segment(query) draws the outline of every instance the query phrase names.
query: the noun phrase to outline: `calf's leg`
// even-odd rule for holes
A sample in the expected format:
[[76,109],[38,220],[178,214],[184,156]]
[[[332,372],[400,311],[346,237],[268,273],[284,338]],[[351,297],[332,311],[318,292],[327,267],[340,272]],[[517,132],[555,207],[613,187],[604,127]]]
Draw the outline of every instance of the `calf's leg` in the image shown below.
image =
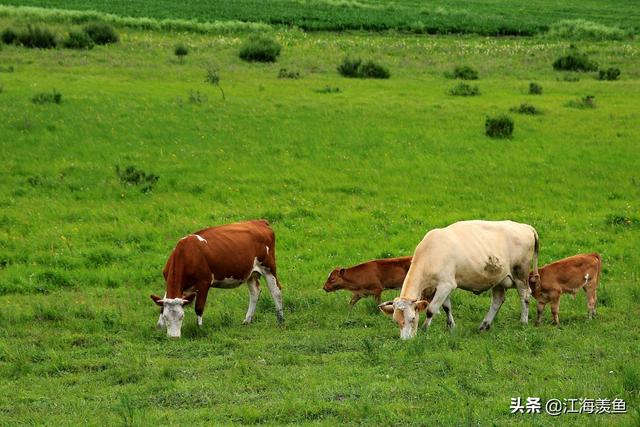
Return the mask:
[[542,318],[544,309],[547,303],[539,302],[537,304],[537,314],[536,323],[535,321],[536,326],[539,326],[541,323]]
[[257,304],[261,291],[259,287],[259,282],[257,277],[253,274],[247,282],[249,293],[249,303],[248,308],[243,324],[249,324],[252,322],[255,312]]
[[489,310],[478,330],[488,330],[505,299],[505,289],[501,286],[497,286],[492,289],[492,302]]
[[559,309],[559,300],[560,300],[559,296],[552,300],[551,303],[551,310],[553,318],[553,322],[555,325],[559,325],[559,315],[558,317]]
[[596,312],[595,308],[597,300],[597,293],[594,282],[591,282],[584,288],[587,296],[588,302],[588,310],[590,320],[595,316]]

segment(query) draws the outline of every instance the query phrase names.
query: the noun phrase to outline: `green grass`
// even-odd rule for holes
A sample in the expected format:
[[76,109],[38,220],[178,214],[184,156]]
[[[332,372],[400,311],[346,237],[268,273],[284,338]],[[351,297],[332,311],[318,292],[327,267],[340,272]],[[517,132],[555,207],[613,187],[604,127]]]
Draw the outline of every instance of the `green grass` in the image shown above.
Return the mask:
[[[45,424],[301,424],[572,425],[632,425],[637,422],[638,395],[637,334],[639,323],[640,231],[638,153],[640,99],[639,42],[590,42],[579,46],[595,60],[622,69],[621,80],[606,83],[587,76],[577,82],[559,81],[550,64],[567,48],[567,43],[547,40],[317,34],[283,31],[275,34],[284,47],[277,64],[246,64],[236,55],[244,37],[123,31],[119,44],[83,51],[30,49],[2,46],[3,67],[0,76],[0,287],[0,425]],[[331,269],[377,257],[410,254],[428,229],[471,218],[510,219],[534,224],[541,236],[541,264],[580,252],[599,251],[604,259],[597,319],[588,322],[584,295],[561,299],[560,327],[551,327],[549,311],[542,327],[518,325],[518,296],[511,290],[490,332],[476,333],[491,298],[458,291],[452,296],[457,329],[448,333],[442,314],[412,342],[400,342],[397,327],[367,299],[348,313],[346,293],[326,294],[320,289]],[[277,234],[278,265],[284,293],[286,325],[278,328],[266,285],[252,326],[241,326],[248,299],[246,288],[211,292],[202,330],[196,328],[194,312],[188,311],[181,341],[169,341],[154,328],[158,313],[147,294],[164,292],[161,270],[177,239],[202,227],[258,217],[269,218]],[[508,414],[511,396],[553,398],[625,398],[629,415],[566,415],[559,418]],[[534,103],[546,114],[514,117],[516,127],[512,140],[493,140],[484,136],[484,120],[532,98],[527,92],[531,80],[545,87]],[[393,77],[384,81],[340,78],[335,67],[347,54],[373,58],[388,66]],[[482,77],[480,97],[449,97],[444,72],[462,63],[475,67]],[[150,192],[121,183],[115,168],[131,166],[160,178]],[[31,97],[54,89],[64,96],[61,104],[36,105]],[[594,94],[599,104],[595,109],[566,108],[566,102]],[[212,65],[218,70],[227,101],[204,78]],[[176,42],[189,46],[189,59],[182,64],[172,53]],[[279,68],[299,70],[304,79],[277,79]],[[330,95],[315,92],[322,87],[340,87]],[[200,102],[188,102],[192,93],[201,93]],[[53,28],[58,35],[70,30],[66,25]],[[0,29],[13,23],[0,19]]]
[[619,31],[602,26],[620,27],[637,32],[640,28],[640,9],[624,0],[609,0],[605,2],[594,0],[572,1],[538,0],[489,0],[470,0],[466,1],[444,0],[425,2],[417,0],[398,0],[392,1],[370,0],[271,0],[267,2],[260,0],[205,0],[189,2],[178,2],[171,0],[1,0],[1,4],[80,10],[91,10],[125,16],[162,19],[180,19],[205,21],[225,21],[232,20],[292,26],[311,31],[324,30],[397,30],[424,33],[476,33],[488,35],[530,35],[546,30],[552,25],[564,20],[585,20],[590,22],[579,22],[578,32],[563,25],[555,29],[560,33],[572,35],[588,35],[599,34],[604,30],[608,35]]

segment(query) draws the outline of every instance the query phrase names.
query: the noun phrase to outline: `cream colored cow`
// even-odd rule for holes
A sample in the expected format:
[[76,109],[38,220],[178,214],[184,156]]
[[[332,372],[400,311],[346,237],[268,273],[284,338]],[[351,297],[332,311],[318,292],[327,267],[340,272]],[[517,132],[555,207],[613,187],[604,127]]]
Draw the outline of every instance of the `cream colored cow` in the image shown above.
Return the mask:
[[[508,221],[487,221],[475,220],[458,222],[441,229],[434,229],[428,232],[416,248],[411,266],[403,283],[400,296],[379,306],[384,313],[392,316],[400,328],[401,339],[410,339],[416,335],[420,312],[426,310],[425,326],[429,326],[433,317],[442,305],[447,313],[449,327],[455,326],[451,312],[450,295],[454,289],[459,288],[477,293],[492,290],[491,306],[479,329],[488,330],[504,299],[505,289],[516,287],[521,299],[521,322],[527,323],[530,291],[528,281],[530,266],[533,260],[533,280],[537,279],[538,237],[536,230],[529,225]],[[424,294],[429,300],[418,300]]]

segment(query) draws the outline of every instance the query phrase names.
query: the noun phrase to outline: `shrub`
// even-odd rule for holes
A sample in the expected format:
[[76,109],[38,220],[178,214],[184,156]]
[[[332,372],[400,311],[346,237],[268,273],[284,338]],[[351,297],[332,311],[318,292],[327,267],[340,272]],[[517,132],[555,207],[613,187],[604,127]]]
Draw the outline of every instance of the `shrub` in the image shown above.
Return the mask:
[[0,37],[3,43],[8,44],[12,44],[16,42],[18,38],[18,33],[14,30],[11,28],[7,28],[2,31]]
[[468,80],[478,80],[479,76],[477,71],[471,67],[466,65],[464,66],[456,66],[452,73],[447,73],[444,75],[450,78]]
[[342,62],[337,68],[337,70],[342,76],[352,78],[372,78],[387,79],[390,77],[390,73],[388,69],[382,65],[370,60],[364,63],[360,58],[355,58],[345,57]]
[[591,109],[596,107],[595,98],[595,97],[591,95],[587,95],[579,100],[574,100],[570,101],[566,104],[568,107],[584,109]]
[[[562,76],[562,81],[571,82],[576,82],[580,81],[580,77],[576,74],[566,74]],[[560,80],[559,78],[556,80]]]
[[280,54],[281,50],[281,45],[272,37],[263,34],[261,35],[252,35],[244,42],[240,49],[239,56],[243,60],[251,62],[275,62]]
[[56,42],[55,35],[50,30],[45,28],[33,27],[29,25],[25,31],[18,34],[18,43],[28,48],[40,48],[47,49],[56,47]]
[[92,49],[94,46],[94,42],[85,32],[81,31],[70,31],[68,37],[62,41],[62,45],[66,48],[73,49]]
[[534,106],[530,104],[524,103],[523,102],[520,106],[511,108],[510,111],[521,114],[534,115],[542,114],[542,112]]
[[599,72],[598,79],[601,80],[606,80],[613,81],[618,80],[618,79],[620,75],[620,69],[611,67],[606,70],[600,70]]
[[121,183],[122,184],[128,186],[138,186],[143,193],[148,193],[152,191],[160,176],[148,173],[132,165],[128,166],[122,171],[118,165],[116,167],[116,173]]
[[580,52],[574,47],[572,46],[569,53],[556,59],[553,64],[553,69],[561,71],[579,71],[584,72],[597,70],[598,66],[596,62],[590,60],[587,54]]
[[86,25],[83,29],[92,40],[98,45],[105,45],[115,43],[119,41],[119,37],[112,26],[106,23],[102,22],[94,22]]
[[189,91],[189,97],[188,99],[190,104],[202,104],[202,103],[207,101],[207,97],[199,91]]
[[52,93],[41,93],[37,94],[32,98],[32,102],[36,104],[48,104],[52,103],[57,104],[61,104],[62,97],[61,93],[58,92],[54,89]]
[[543,89],[542,86],[534,82],[531,82],[529,85],[529,94],[535,95],[539,95],[543,93]]
[[279,71],[278,76],[279,79],[299,79],[301,74],[297,71],[289,71],[285,68],[281,68]]
[[209,67],[207,70],[206,82],[207,82],[218,87],[221,92],[222,98],[223,100],[227,100],[226,99],[223,89],[220,85],[220,77],[217,69],[213,68],[214,67]]
[[552,36],[563,38],[586,40],[623,40],[628,34],[618,27],[608,27],[604,25],[580,19],[574,20],[564,20],[551,25],[548,34]]
[[325,86],[324,88],[313,90],[317,93],[337,93],[341,92],[341,89],[337,87]]
[[453,96],[475,96],[480,94],[478,86],[471,86],[465,83],[460,83],[449,90],[449,94]]
[[180,62],[183,62],[184,57],[188,54],[188,49],[184,44],[180,43],[178,43],[174,48],[174,53],[180,60]]
[[514,128],[514,122],[509,116],[505,115],[502,115],[494,117],[487,117],[485,124],[485,134],[492,138],[511,138]]

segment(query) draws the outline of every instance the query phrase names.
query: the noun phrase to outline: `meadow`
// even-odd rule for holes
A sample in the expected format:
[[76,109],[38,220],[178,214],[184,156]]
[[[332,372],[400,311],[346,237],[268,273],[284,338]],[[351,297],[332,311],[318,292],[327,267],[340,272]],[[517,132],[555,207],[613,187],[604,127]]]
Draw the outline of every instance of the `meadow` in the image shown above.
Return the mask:
[[[248,64],[237,57],[246,33],[210,35],[118,29],[121,42],[87,51],[37,50],[2,45],[0,71],[0,395],[0,425],[304,424],[457,425],[637,425],[640,421],[640,368],[637,363],[640,316],[639,137],[640,43],[636,40],[591,42],[541,38],[487,38],[355,33],[351,34],[310,33],[280,28],[274,34],[284,48],[276,64]],[[452,299],[457,328],[447,332],[443,315],[437,316],[431,329],[410,342],[400,342],[397,327],[380,313],[372,300],[362,301],[349,313],[347,293],[324,294],[321,288],[330,270],[374,258],[410,254],[427,230],[471,218],[510,219],[534,225],[541,236],[541,264],[576,253],[597,251],[604,257],[597,318],[588,322],[584,294],[561,300],[559,328],[551,325],[548,310],[542,327],[520,325],[518,295],[511,290],[490,332],[477,332],[491,297],[455,291]],[[279,274],[283,287],[286,324],[279,327],[265,284],[253,325],[241,325],[248,302],[247,288],[211,291],[201,330],[191,309],[187,312],[181,340],[171,341],[155,327],[158,311],[147,295],[163,293],[162,267],[178,238],[203,227],[254,218],[268,218],[276,232]],[[537,415],[508,413],[511,397],[622,399],[629,405],[626,415]],[[620,81],[598,81],[595,73],[560,73],[550,66],[574,42],[602,66],[621,68]],[[376,59],[390,68],[389,80],[345,79],[335,69],[346,54]],[[447,92],[457,83],[443,74],[464,63],[478,69],[480,96],[455,98]],[[484,136],[485,117],[508,112],[516,124],[513,139],[497,140]],[[160,178],[150,191],[122,183],[115,169],[131,166]],[[32,97],[57,90],[61,104],[35,104]],[[524,102],[537,106],[542,115],[519,115],[508,111]],[[217,69],[226,98],[204,79],[211,68]],[[594,95],[596,108],[572,108],[569,102]],[[300,79],[278,79],[280,67],[300,72]],[[190,52],[181,62],[172,52],[180,41]],[[1,18],[0,28],[25,25],[25,21]],[[543,95],[528,95],[530,81],[542,85]],[[68,31],[69,24],[50,25],[59,35]]]
[[637,33],[640,29],[640,8],[624,0],[609,0],[605,2],[594,0],[571,1],[539,0],[511,0],[506,4],[501,0],[468,0],[463,2],[454,0],[439,0],[427,2],[416,0],[271,0],[267,2],[260,0],[205,0],[182,2],[171,0],[1,0],[0,5],[29,6],[110,13],[122,16],[143,18],[196,20],[202,22],[235,20],[297,27],[307,31],[326,31],[367,30],[372,31],[395,30],[434,34],[467,33],[476,33],[488,35],[530,35],[546,31],[553,24],[562,20],[579,18],[610,26],[619,26]]

